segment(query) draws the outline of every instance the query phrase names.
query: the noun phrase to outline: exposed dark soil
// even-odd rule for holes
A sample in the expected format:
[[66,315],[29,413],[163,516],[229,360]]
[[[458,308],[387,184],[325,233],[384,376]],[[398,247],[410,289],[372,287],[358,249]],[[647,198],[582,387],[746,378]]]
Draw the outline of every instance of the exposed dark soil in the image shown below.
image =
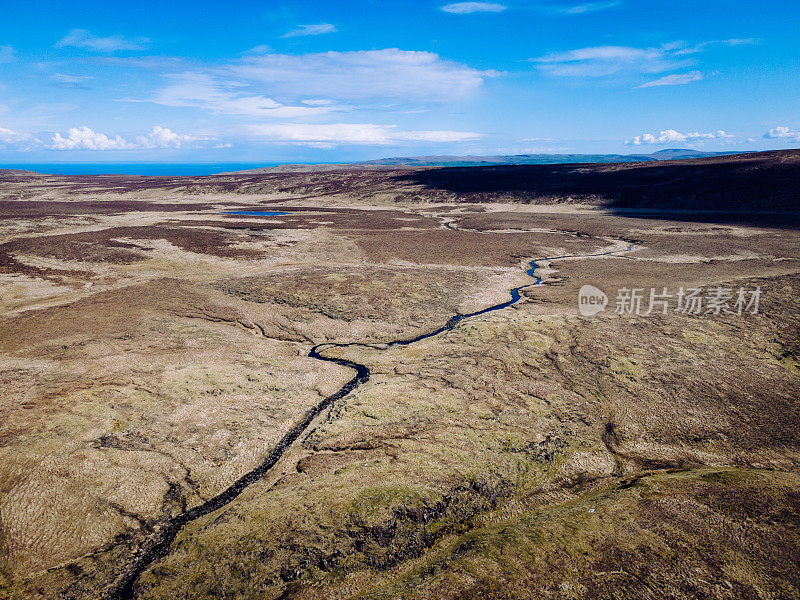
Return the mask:
[[38,218],[77,215],[82,216],[119,214],[129,212],[176,212],[206,210],[211,208],[209,204],[175,203],[162,203],[132,200],[82,200],[68,201],[32,200],[0,200],[0,219]]
[[[264,255],[262,251],[238,248],[234,245],[242,239],[237,235],[213,230],[183,227],[155,226],[114,227],[98,231],[25,238],[0,245],[0,255],[27,254],[73,261],[104,262],[118,264],[128,264],[147,258],[146,248],[134,242],[122,241],[118,238],[147,241],[152,240],[165,240],[183,250],[227,258],[257,258]],[[14,265],[8,265],[10,271]]]

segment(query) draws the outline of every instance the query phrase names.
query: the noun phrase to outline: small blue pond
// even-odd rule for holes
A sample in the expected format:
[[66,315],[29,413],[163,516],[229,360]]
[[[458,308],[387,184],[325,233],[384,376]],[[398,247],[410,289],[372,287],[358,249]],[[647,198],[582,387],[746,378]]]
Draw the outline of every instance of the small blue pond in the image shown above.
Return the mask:
[[288,215],[288,212],[266,211],[223,211],[223,214],[228,214],[250,216],[279,216]]

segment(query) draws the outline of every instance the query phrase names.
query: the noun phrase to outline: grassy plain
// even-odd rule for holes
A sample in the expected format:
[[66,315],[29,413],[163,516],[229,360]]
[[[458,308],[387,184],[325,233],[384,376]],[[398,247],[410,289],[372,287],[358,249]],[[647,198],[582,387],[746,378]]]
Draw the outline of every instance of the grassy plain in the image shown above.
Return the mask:
[[[364,343],[325,352],[369,367],[372,379],[323,413],[265,476],[224,507],[183,527],[165,555],[142,572],[134,587],[135,598],[787,598],[800,596],[800,394],[800,232],[797,226],[799,157],[788,154],[647,165],[564,166],[561,188],[543,188],[536,171],[472,170],[407,168],[169,178],[2,175],[0,187],[0,598],[99,598],[164,522],[216,495],[260,462],[303,413],[351,379],[352,369],[307,357],[315,343]],[[762,288],[760,314],[612,314],[618,288],[694,287]],[[507,301],[509,288],[527,284],[527,261],[567,255],[572,258],[539,262],[543,284],[525,289],[518,305],[462,321],[450,331],[409,346],[385,346],[439,328],[452,316]],[[613,306],[603,315],[587,319],[577,314],[577,291],[587,282],[607,291]],[[679,182],[671,204],[663,201],[657,177]],[[235,216],[223,210],[285,210],[286,216]]]

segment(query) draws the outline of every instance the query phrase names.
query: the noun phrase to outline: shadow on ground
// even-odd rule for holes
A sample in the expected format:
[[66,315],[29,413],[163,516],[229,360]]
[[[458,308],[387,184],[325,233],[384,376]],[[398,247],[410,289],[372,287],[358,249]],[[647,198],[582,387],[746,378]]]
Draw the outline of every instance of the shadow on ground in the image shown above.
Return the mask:
[[490,196],[496,201],[509,201],[525,203],[584,202],[606,207],[621,216],[771,225],[800,226],[800,150],[790,150],[703,159],[642,163],[557,165],[510,165],[506,166],[435,168],[396,175],[397,181],[456,194],[462,201],[474,201]]

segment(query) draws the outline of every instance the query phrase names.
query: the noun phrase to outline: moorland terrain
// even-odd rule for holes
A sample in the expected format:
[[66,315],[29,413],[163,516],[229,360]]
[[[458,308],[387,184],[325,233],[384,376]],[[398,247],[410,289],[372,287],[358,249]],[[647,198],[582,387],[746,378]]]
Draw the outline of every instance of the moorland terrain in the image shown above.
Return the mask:
[[[248,598],[800,598],[800,150],[662,162],[433,168],[401,166],[283,170],[201,177],[59,176],[0,171],[0,598],[143,599]],[[659,289],[761,289],[759,311],[688,314],[674,310],[615,314],[618,289]],[[609,310],[591,318],[578,314],[578,290],[590,283],[610,297]]]

